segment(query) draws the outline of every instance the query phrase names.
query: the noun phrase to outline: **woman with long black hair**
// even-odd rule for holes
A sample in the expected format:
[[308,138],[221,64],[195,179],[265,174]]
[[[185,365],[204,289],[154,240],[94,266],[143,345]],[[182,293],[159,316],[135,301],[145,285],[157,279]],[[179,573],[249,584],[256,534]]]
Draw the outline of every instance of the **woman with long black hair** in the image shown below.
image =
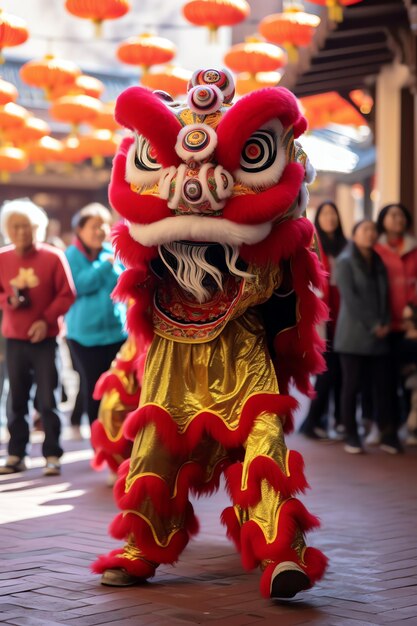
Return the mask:
[[347,241],[343,231],[339,212],[336,205],[330,201],[326,201],[318,206],[314,222],[322,264],[328,275],[328,279],[323,297],[329,308],[329,320],[326,326],[326,351],[325,355],[327,370],[317,377],[315,386],[316,396],[312,401],[307,415],[300,429],[301,433],[310,438],[317,439],[327,439],[327,426],[325,417],[328,412],[330,396],[333,392],[335,431],[340,434],[344,427],[340,422],[340,407],[341,373],[338,355],[333,350],[333,342],[340,301],[339,291],[334,278],[334,268],[336,259],[346,246]]

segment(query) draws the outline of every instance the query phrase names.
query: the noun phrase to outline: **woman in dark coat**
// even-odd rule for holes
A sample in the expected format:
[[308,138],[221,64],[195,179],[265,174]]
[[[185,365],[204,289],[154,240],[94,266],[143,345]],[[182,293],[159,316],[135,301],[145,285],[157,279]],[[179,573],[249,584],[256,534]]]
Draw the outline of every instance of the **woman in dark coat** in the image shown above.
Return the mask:
[[358,434],[356,419],[356,404],[357,396],[361,389],[361,382],[366,373],[369,377],[377,419],[381,433],[381,448],[393,454],[401,451],[401,446],[397,435],[390,391],[389,345],[387,337],[390,321],[387,272],[381,259],[374,249],[377,239],[376,225],[371,220],[362,220],[353,229],[353,240],[346,250],[340,255],[336,265],[336,279],[341,298],[340,309],[336,327],[334,348],[340,355],[342,375],[341,416],[346,429],[346,441],[345,450],[350,453],[359,453],[363,451],[362,444]]

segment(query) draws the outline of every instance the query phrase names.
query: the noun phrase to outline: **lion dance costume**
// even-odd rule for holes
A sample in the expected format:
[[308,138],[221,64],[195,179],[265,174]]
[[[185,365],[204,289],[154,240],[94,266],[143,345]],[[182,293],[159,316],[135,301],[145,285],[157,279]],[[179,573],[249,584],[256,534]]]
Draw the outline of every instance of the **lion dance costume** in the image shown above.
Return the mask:
[[165,93],[132,86],[118,97],[115,119],[133,133],[123,141],[114,162],[109,201],[125,220],[113,235],[117,253],[126,267],[114,295],[132,303],[128,312],[129,331],[142,342],[149,341],[139,406],[124,422],[124,438],[134,441],[131,457],[120,465],[114,496],[121,513],[114,519],[109,532],[126,545],[97,560],[92,570],[103,575],[102,584],[130,585],[153,576],[158,564],[175,563],[199,525],[188,496],[214,492],[223,473],[233,505],[224,510],[221,519],[241,555],[243,565],[247,570],[260,566],[262,573],[260,586],[263,597],[292,597],[322,577],[328,560],[319,550],[305,546],[305,532],[320,524],[295,496],[307,487],[301,454],[286,449],[284,434],[292,429],[292,413],[298,403],[287,392],[292,380],[303,393],[310,393],[309,374],[323,370],[322,346],[314,325],[326,316],[325,307],[314,293],[323,280],[318,259],[310,249],[314,228],[302,215],[307,200],[306,184],[314,172],[296,139],[307,127],[293,94],[283,88],[268,88],[251,93],[232,105],[235,86],[227,70],[198,70],[192,75],[186,103],[175,102]]

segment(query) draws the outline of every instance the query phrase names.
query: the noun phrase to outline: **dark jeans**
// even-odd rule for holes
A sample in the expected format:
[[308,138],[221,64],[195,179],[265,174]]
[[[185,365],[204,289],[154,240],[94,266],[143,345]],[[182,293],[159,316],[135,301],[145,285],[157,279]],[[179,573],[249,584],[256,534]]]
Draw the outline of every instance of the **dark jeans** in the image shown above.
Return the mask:
[[87,411],[87,407],[84,407],[84,400],[87,394],[82,392],[82,384],[83,384],[80,373],[77,368],[75,356],[72,354],[72,350],[71,343],[67,341],[70,356],[73,370],[78,373],[80,378],[79,387],[72,412],[70,418],[70,424],[73,426],[80,426],[81,424],[83,413]]
[[342,373],[341,413],[342,422],[345,426],[347,437],[357,436],[356,410],[358,393],[362,390],[363,378],[368,377],[376,419],[382,436],[388,436],[396,433],[398,422],[392,400],[392,386],[390,360],[390,355],[368,356],[340,353],[340,358]]
[[111,363],[124,342],[119,342],[103,346],[95,346],[87,347],[71,339],[67,340],[76,370],[80,376],[80,381],[81,391],[84,397],[84,405],[86,408],[90,424],[91,425],[98,416],[100,401],[94,400],[93,395],[95,385],[99,377],[110,368]]
[[9,382],[9,393],[7,401],[7,419],[10,438],[8,449],[8,453],[23,458],[26,454],[29,438],[28,404],[32,384],[36,385],[37,404],[41,417],[45,434],[42,450],[44,456],[62,456],[63,451],[59,443],[61,424],[56,408],[55,392],[58,386],[58,377],[55,360],[56,354],[56,338],[48,338],[40,342],[33,344],[26,340],[7,339],[6,346],[6,358]]
[[331,351],[327,351],[324,355],[326,363],[326,371],[318,375],[315,384],[316,397],[312,400],[305,422],[311,428],[323,426],[322,422],[323,416],[327,414],[329,409],[329,401],[331,393],[333,390],[334,406],[334,414],[336,425],[340,423],[340,405],[341,383],[342,379],[339,355]]

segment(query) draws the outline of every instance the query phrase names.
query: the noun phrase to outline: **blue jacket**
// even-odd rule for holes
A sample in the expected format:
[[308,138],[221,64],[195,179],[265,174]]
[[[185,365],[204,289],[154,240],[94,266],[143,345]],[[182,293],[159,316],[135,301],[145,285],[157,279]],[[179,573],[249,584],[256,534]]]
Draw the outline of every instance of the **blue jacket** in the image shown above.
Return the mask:
[[69,246],[65,253],[70,266],[77,293],[76,301],[71,307],[65,317],[68,338],[76,341],[84,346],[102,346],[124,341],[127,335],[124,329],[126,310],[124,305],[112,301],[110,295],[122,270],[121,266],[115,262],[114,266],[105,258],[109,255],[113,255],[112,250],[108,244],[104,244],[103,248],[96,260],[91,261],[74,245]]

